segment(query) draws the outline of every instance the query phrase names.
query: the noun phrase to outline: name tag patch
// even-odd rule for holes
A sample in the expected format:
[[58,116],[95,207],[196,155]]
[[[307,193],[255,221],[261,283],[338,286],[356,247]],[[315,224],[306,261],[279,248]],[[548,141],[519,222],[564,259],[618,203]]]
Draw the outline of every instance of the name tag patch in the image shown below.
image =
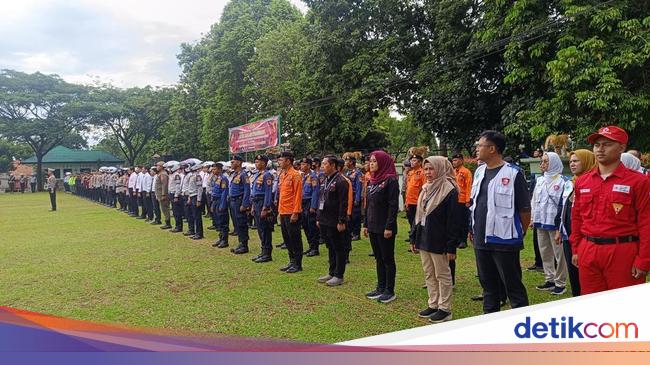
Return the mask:
[[580,189],[580,193],[590,193],[590,189]]
[[628,194],[630,193],[630,186],[626,185],[621,185],[615,184],[613,187],[612,191],[615,192],[620,192]]

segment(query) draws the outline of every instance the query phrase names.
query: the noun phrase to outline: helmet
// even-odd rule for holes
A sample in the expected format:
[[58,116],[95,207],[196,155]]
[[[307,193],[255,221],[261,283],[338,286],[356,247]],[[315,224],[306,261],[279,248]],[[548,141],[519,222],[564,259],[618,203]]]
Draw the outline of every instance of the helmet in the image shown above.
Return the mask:
[[180,163],[176,161],[169,161],[174,163],[169,164],[170,171],[173,172],[177,171],[181,166],[181,163]]
[[173,165],[178,164],[179,164],[179,162],[174,160],[170,160],[172,161],[168,161],[163,164],[163,168],[171,168]]

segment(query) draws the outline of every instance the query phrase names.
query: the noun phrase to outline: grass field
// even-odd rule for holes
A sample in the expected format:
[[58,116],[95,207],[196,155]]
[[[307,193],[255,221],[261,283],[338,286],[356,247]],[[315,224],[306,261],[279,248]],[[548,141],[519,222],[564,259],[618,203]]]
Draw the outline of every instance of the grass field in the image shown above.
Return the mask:
[[[327,272],[327,255],[304,258],[304,272],[290,275],[277,270],[288,261],[286,250],[274,250],[274,262],[256,265],[249,260],[260,251],[256,232],[251,231],[251,254],[240,256],[210,246],[216,239],[215,231],[206,231],[206,240],[195,241],[134,219],[122,213],[70,195],[58,194],[58,212],[48,212],[49,200],[47,193],[25,194],[0,194],[0,305],[77,319],[214,334],[226,334],[330,343],[425,325],[426,321],[417,317],[417,312],[426,307],[427,297],[419,257],[408,252],[405,241],[407,222],[401,217],[396,252],[397,268],[396,301],[386,305],[366,299],[363,294],[375,287],[374,263],[367,238],[354,243],[344,285],[332,289],[316,282],[316,278]],[[475,270],[473,250],[459,250],[453,312],[455,319],[482,314],[481,302],[472,302],[469,297],[481,293]],[[523,272],[531,304],[558,299],[547,292],[539,292],[533,288],[544,280],[539,272]],[[528,241],[522,257],[523,268],[532,264],[532,245]],[[280,231],[276,229],[273,243],[281,242]]]

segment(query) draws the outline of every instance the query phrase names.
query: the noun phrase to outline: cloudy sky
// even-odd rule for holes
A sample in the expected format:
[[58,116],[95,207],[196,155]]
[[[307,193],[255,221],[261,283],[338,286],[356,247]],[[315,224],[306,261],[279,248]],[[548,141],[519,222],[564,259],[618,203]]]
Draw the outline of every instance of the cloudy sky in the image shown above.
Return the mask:
[[[168,85],[176,82],[180,71],[176,58],[181,42],[194,42],[210,29],[211,24],[217,22],[228,0],[1,0],[0,12],[0,69],[12,69],[25,72],[55,73],[72,82],[88,83],[96,79],[122,87],[152,85]],[[304,12],[307,7],[299,0],[289,0]]]

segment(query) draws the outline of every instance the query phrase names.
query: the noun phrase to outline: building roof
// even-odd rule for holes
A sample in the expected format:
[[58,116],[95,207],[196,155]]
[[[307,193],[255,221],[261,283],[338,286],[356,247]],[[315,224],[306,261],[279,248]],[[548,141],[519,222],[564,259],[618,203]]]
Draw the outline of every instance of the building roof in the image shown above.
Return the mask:
[[[117,164],[124,163],[124,161],[107,152],[98,150],[75,150],[62,146],[56,146],[43,157],[43,163],[115,163]],[[37,162],[36,156],[33,156],[21,162],[24,164],[36,164]]]

